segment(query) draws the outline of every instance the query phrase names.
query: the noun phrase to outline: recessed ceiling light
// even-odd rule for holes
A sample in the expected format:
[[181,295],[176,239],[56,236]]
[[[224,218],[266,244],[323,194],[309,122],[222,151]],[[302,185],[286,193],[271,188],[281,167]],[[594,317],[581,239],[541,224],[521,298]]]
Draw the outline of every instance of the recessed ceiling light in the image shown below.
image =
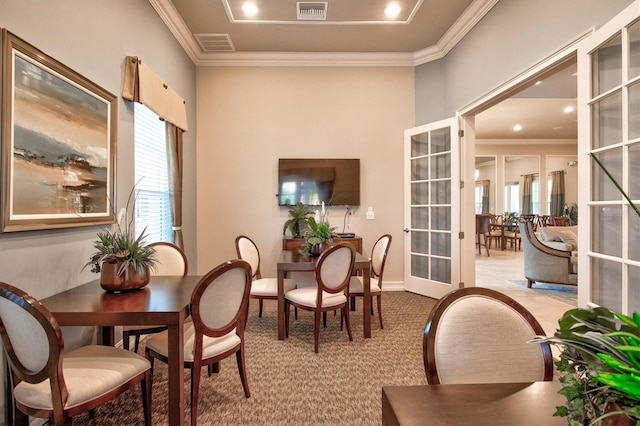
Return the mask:
[[259,10],[255,3],[251,2],[246,2],[242,7],[242,9],[245,14],[246,15],[250,17],[256,16]]
[[396,18],[399,14],[401,10],[401,9],[398,3],[393,2],[393,3],[388,4],[384,11],[385,15],[389,18]]
[[535,85],[539,85],[543,83],[543,81],[539,80],[540,81],[536,81],[535,84]]
[[517,132],[522,130],[522,126],[520,124],[516,124],[515,126],[514,124],[513,130]]
[[563,113],[570,113],[574,111],[574,107],[570,105],[570,106],[565,107],[563,111],[565,112]]

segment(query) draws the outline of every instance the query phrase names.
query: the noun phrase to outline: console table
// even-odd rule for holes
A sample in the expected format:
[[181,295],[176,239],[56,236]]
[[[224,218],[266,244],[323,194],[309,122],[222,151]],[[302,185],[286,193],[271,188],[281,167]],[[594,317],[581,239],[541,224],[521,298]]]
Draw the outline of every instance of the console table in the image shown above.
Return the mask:
[[[282,241],[282,249],[290,251],[300,250],[306,241],[302,238],[284,237]],[[356,252],[363,254],[362,243],[362,238],[358,236],[353,237],[343,237],[340,239],[344,242],[348,242],[352,244],[355,248]]]

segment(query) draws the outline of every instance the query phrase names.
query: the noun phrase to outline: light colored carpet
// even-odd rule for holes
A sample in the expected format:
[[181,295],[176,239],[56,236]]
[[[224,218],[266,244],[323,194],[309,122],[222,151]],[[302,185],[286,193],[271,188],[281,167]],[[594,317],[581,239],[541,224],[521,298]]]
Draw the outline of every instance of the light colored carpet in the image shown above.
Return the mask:
[[[433,299],[405,292],[384,292],[383,297],[383,311],[384,329],[380,330],[377,315],[372,318],[372,339],[364,339],[362,331],[362,300],[358,299],[357,310],[350,314],[354,341],[349,342],[346,331],[340,331],[340,317],[329,313],[327,327],[320,332],[319,355],[313,352],[313,318],[311,313],[300,311],[298,321],[292,319],[289,340],[277,341],[275,302],[265,301],[263,318],[257,318],[257,302],[252,300],[246,335],[246,360],[251,397],[244,397],[234,356],[223,360],[220,374],[207,377],[205,368],[202,372],[198,425],[381,425],[381,397],[383,385],[426,385],[422,354],[422,339],[427,318],[435,303]],[[139,389],[123,394],[119,399],[98,409],[94,420],[89,420],[87,415],[76,417],[74,425],[110,426],[143,425]],[[153,389],[153,425],[164,425],[168,422],[166,392],[167,383],[166,366],[156,360]],[[185,370],[186,423],[189,421],[189,374]]]

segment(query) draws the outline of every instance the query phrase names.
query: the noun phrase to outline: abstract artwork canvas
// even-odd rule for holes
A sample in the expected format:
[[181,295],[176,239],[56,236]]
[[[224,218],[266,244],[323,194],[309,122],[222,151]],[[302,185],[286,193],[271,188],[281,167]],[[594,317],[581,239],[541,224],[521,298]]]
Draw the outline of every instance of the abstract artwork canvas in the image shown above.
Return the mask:
[[3,108],[2,155],[3,177],[2,192],[3,232],[58,228],[112,223],[114,219],[110,203],[114,198],[114,176],[116,97],[54,59],[3,29],[3,63],[2,94]]

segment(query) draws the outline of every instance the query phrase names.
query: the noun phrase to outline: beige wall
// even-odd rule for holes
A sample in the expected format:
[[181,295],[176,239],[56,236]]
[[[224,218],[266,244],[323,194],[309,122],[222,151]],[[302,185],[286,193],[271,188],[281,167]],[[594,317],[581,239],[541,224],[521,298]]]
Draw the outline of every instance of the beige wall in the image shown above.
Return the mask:
[[[262,275],[275,276],[277,256],[281,248],[282,228],[288,216],[287,208],[277,206],[277,159],[282,158],[361,158],[361,205],[353,217],[351,231],[363,237],[364,250],[369,252],[376,238],[384,233],[391,233],[393,240],[384,277],[392,281],[403,281],[403,203],[402,184],[403,162],[403,131],[414,123],[414,74],[412,68],[359,68],[199,67],[196,74],[198,127],[197,190],[198,272],[202,273],[224,260],[235,257],[234,240],[237,235],[246,234],[256,241],[262,254]],[[331,224],[342,230],[345,208],[333,207],[329,210]],[[364,213],[369,205],[374,208],[375,220],[366,220]]]

